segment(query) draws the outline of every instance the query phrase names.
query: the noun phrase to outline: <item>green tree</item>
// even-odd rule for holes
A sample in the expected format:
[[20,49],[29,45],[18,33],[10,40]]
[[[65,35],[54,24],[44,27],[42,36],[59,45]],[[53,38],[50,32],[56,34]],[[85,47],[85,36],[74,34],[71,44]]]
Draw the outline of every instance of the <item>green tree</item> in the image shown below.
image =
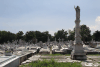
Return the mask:
[[98,30],[94,32],[92,36],[95,41],[100,41],[100,30],[99,32]]
[[82,35],[82,40],[83,42],[92,40],[92,37],[90,33],[91,33],[91,30],[89,29],[90,28],[85,25],[81,25],[80,31],[81,37]]
[[58,39],[57,40],[57,42],[59,38],[63,39],[62,38],[65,40],[67,40],[67,34],[68,34],[66,30],[65,32],[62,28],[62,30],[58,30],[58,31],[54,33],[54,38]]
[[33,31],[27,31],[25,34],[25,39],[27,42],[32,40],[36,38],[35,32]]
[[68,31],[68,40],[73,40],[74,42],[75,38],[75,31],[69,30]]
[[[81,39],[84,43],[86,41],[91,41],[92,39],[92,37],[90,33],[91,33],[91,30],[89,29],[90,28],[85,25],[80,25],[80,31]],[[71,40],[75,40],[75,29],[74,27],[73,31],[69,30],[68,31],[69,34],[68,39]]]
[[24,36],[22,35],[24,34],[23,31],[19,31],[16,35],[16,39],[19,40],[19,39],[23,39]]
[[42,33],[42,40],[43,42],[47,42],[48,37],[48,35],[50,39],[50,36],[48,31],[47,31],[43,32]]
[[51,33],[50,35],[48,31],[41,32],[39,31],[35,31],[36,39],[38,39],[38,43],[39,41],[46,42],[47,42],[48,37],[48,35],[51,41]]
[[37,42],[42,41],[42,37],[41,39],[42,35],[43,34],[39,31],[35,31],[36,39],[39,41]]
[[13,42],[11,41],[16,39],[16,35],[15,34],[8,31],[0,31],[0,43],[3,43],[8,41]]

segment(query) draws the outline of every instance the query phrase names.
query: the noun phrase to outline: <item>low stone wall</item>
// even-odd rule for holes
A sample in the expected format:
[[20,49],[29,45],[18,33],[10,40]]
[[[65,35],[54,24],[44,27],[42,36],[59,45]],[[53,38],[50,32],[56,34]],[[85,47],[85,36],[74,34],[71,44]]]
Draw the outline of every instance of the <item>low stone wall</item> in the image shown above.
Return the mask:
[[56,51],[52,53],[54,54],[71,54],[71,51],[73,50],[66,50],[66,52],[60,51]]
[[43,55],[50,54],[50,52],[39,52],[39,54]]
[[37,53],[38,52],[33,52],[35,53],[31,53],[21,56],[20,59],[20,64],[24,61],[28,59],[30,57]]
[[1,64],[0,63],[0,67],[19,67],[19,66],[22,62],[26,60],[30,57],[34,55],[39,52],[40,49],[36,50],[38,51],[31,53],[33,52],[27,53],[26,54],[21,56],[17,56],[11,59],[8,59],[10,60],[5,62]]
[[0,65],[0,67],[18,67],[20,64],[20,57],[16,56],[16,57]]
[[86,52],[87,56],[89,54],[100,54],[100,52],[94,52],[90,51],[92,52]]
[[72,50],[67,50],[67,54],[71,54]]
[[28,59],[30,57],[38,53],[39,53],[40,49],[39,47],[36,52],[32,53],[26,54],[20,57],[20,64],[24,61]]
[[63,54],[63,52],[59,52],[61,51],[57,52],[53,52],[53,54]]
[[30,57],[37,53],[38,52],[33,52],[35,53],[28,53],[24,55],[20,56],[17,56],[11,59],[10,59],[7,61],[1,64],[0,67],[19,67],[19,66],[22,62],[26,60]]

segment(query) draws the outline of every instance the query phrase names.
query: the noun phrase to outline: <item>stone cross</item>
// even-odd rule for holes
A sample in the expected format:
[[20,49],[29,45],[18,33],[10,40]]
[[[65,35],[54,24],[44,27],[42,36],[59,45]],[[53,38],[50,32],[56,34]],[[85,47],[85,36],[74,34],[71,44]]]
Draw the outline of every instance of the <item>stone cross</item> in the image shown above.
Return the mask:
[[60,40],[61,40],[60,38],[58,39],[59,41],[60,44]]
[[49,46],[50,41],[49,36],[48,37],[48,41],[47,42]]
[[22,41],[23,40],[19,39],[19,44],[22,45]]
[[58,48],[61,49],[60,39],[61,41],[60,37],[58,40],[59,40]]
[[42,41],[39,42],[40,47],[44,46],[43,45]]
[[54,44],[56,45],[57,44],[56,39],[55,37],[55,41]]

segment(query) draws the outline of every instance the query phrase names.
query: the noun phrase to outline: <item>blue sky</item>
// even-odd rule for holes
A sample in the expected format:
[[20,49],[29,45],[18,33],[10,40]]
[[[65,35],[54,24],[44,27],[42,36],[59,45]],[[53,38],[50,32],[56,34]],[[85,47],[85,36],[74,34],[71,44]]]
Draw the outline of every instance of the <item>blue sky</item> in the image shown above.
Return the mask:
[[100,0],[0,0],[0,30],[4,30],[14,32],[12,33],[17,33],[19,31],[23,31],[25,33],[27,31],[33,31],[31,30],[35,31],[37,30],[42,32],[45,31],[49,31],[49,33],[53,35],[55,31],[56,32],[58,31],[56,30],[66,29],[64,30],[73,29],[75,25],[75,21],[74,23],[76,17],[75,14],[76,16],[75,8],[74,10],[74,5],[77,6],[77,5],[79,6],[81,11],[80,14],[80,21],[81,19],[80,25],[84,24],[88,26],[92,32],[92,33],[97,30],[100,30]]

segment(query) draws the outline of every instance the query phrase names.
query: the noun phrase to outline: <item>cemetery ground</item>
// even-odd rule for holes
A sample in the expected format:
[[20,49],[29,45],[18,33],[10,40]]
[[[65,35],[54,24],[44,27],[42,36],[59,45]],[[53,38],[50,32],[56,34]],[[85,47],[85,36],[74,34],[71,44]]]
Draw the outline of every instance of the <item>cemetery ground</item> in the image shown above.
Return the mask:
[[[71,46],[67,46],[71,44],[69,42],[68,41],[66,46],[65,43],[62,44],[60,48],[60,50],[58,46],[60,45],[55,45],[55,43],[52,47],[52,51],[53,51],[55,50],[56,51],[51,54],[50,53],[50,49],[51,51],[50,47],[45,45],[45,43],[42,43],[42,46],[43,47],[39,47],[39,46],[41,43],[39,45],[37,42],[37,46],[34,44],[32,44],[24,46],[22,45],[23,46],[19,46],[17,45],[12,48],[16,47],[14,50],[13,55],[17,56],[15,57],[19,57],[21,58],[20,62],[21,60],[21,65],[20,63],[19,67],[25,67],[26,64],[26,66],[27,67],[28,67],[27,65],[32,65],[30,64],[35,65],[33,64],[37,65],[41,65],[41,67],[44,63],[49,66],[54,67],[52,66],[51,65],[54,65],[54,64],[57,65],[59,64],[59,67],[65,67],[63,66],[68,67],[70,67],[67,65],[71,65],[69,66],[71,67],[72,64],[72,67],[78,66],[81,67],[96,67],[100,66],[100,51],[99,47],[100,49],[100,44],[96,45],[98,46],[94,48],[92,48],[88,45],[83,45],[84,50],[87,52],[87,60],[75,60],[71,59],[70,53],[68,51],[67,53],[67,49],[69,51],[70,48],[71,50]],[[1,54],[0,60],[2,60],[2,61],[6,59],[7,58],[2,58],[2,56],[6,54],[3,53],[5,52],[4,49],[1,49],[0,52],[1,53],[0,56]],[[32,55],[28,57],[29,54],[33,54]],[[4,48],[4,44],[3,46],[0,46]],[[53,60],[51,63],[52,58]],[[7,56],[7,57],[11,58],[8,56]],[[27,57],[27,58],[25,57],[26,55]],[[10,60],[11,59],[7,60],[10,61]],[[0,62],[0,63],[4,63],[2,62]],[[7,44],[6,46],[8,46]],[[48,64],[52,64],[50,65]]]
[[[73,67],[73,65],[77,67],[77,65],[81,67],[96,67],[100,66],[100,47],[99,43],[98,46],[94,48],[92,48],[88,45],[83,45],[84,50],[87,51],[87,60],[75,60],[71,59],[70,53],[65,50],[68,50],[72,48],[69,46],[67,46],[71,44],[69,42],[68,45],[61,45],[61,46],[60,50],[59,47],[56,47],[60,45],[53,45],[52,47],[52,51],[56,50],[55,51],[55,52],[51,54],[50,55],[50,50],[49,46],[46,46],[44,42],[42,45],[44,46],[42,47],[41,48],[40,47],[33,44],[28,45],[24,46],[23,45],[21,46],[13,46],[17,48],[14,49],[13,55],[17,56],[15,57],[19,57],[21,58],[20,62],[21,60],[21,65],[20,63],[19,67],[25,67],[26,64],[26,67],[27,67],[28,63],[30,66],[31,64],[34,65],[34,64],[36,65],[40,64],[38,65],[42,64],[43,65],[44,63],[47,64],[47,65],[52,67],[54,66],[51,66],[52,65],[54,65],[54,64],[56,65],[61,64],[58,66],[63,67],[65,66],[63,65],[70,67],[67,65],[70,65],[71,63],[72,67]],[[4,49],[1,49],[0,52],[1,53],[0,56],[1,54],[0,60],[2,60],[2,61],[6,59],[7,58],[2,58],[2,57],[4,54]],[[24,57],[30,54],[32,54],[32,55],[26,58]],[[51,61],[52,60],[50,59],[53,59],[52,63],[48,61]],[[38,47],[39,49],[40,48],[39,51],[38,52]],[[52,64],[50,65],[50,66],[48,65],[49,64]],[[10,60],[11,59],[7,60],[10,61]],[[36,63],[37,61],[38,63],[38,64]],[[37,45],[39,45],[38,43]],[[7,44],[6,46],[8,46]],[[4,47],[3,45],[2,47]],[[8,55],[7,57],[9,57]],[[44,60],[45,58],[45,62]]]
[[[83,47],[85,52],[87,52],[87,60],[75,60],[71,59],[71,55],[70,57],[71,54],[69,50],[72,50],[73,46],[72,47],[70,42],[66,42],[60,43],[60,46],[58,42],[56,43],[50,42],[51,44],[49,45],[54,44],[52,45],[52,49],[51,50],[50,46],[46,46],[49,44],[47,43],[40,43],[27,45],[27,42],[25,46],[21,45],[17,44],[19,45],[13,46],[13,44],[9,45],[7,44],[1,45],[0,54],[0,65],[5,64],[6,61],[4,60],[9,60],[7,61],[13,60],[14,63],[14,60],[12,59],[16,59],[18,56],[20,59],[19,58],[20,62],[19,67],[25,67],[26,64],[26,66],[27,67],[28,67],[27,65],[32,65],[30,64],[35,65],[33,64],[37,65],[41,65],[41,67],[44,63],[50,67],[52,65],[59,65],[59,67],[70,67],[67,65],[71,65],[69,66],[71,67],[72,64],[72,67],[78,66],[81,67],[96,67],[100,66],[100,44],[99,44],[94,48],[84,44]],[[12,55],[11,57],[9,56],[4,56],[5,54],[5,52],[11,52],[9,51],[5,51],[7,46],[8,48],[10,45],[12,49],[13,47],[13,51],[14,50]],[[52,54],[49,53],[52,51]],[[16,67],[18,66],[14,66],[12,67]],[[51,63],[52,58],[53,60]],[[18,63],[17,59],[16,62]],[[8,63],[7,65],[9,65]],[[48,64],[52,64],[50,65]],[[58,45],[55,45],[56,44]],[[15,58],[12,58],[13,57]]]
[[37,60],[39,61],[32,62],[26,65],[19,66],[22,67],[29,67],[27,66],[32,67],[67,67],[65,66],[70,67],[81,67],[81,64],[80,63],[76,63],[75,61],[75,63],[71,63],[67,62],[66,63],[60,62],[60,63],[55,61],[54,59],[48,60],[43,59],[43,61]]
[[34,67],[36,66],[39,67],[99,67],[100,65],[100,54],[91,54],[87,55],[87,60],[73,60],[70,58],[70,54],[49,54],[43,55],[38,54],[34,55],[33,57],[31,57],[27,60],[26,61],[26,62],[19,66],[22,67],[29,67],[27,66],[32,67],[30,66]]

